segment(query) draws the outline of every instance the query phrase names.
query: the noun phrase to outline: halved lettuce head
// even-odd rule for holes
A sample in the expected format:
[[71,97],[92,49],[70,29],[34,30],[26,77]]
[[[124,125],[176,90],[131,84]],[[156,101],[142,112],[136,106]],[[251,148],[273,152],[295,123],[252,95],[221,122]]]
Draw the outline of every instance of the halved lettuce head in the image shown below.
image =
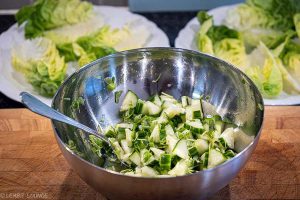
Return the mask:
[[12,66],[18,71],[24,75],[28,81],[34,88],[38,93],[44,96],[48,97],[52,97],[55,93],[63,81],[66,75],[66,65],[63,57],[60,57],[59,53],[56,48],[54,43],[50,40],[43,38],[36,38],[31,40],[27,40],[22,43],[15,46],[12,50]]
[[300,44],[299,44],[293,40],[287,40],[284,44],[283,42],[284,47],[280,53],[279,57],[281,58],[286,73],[288,73],[290,78],[288,79],[293,79],[294,90],[292,88],[290,92],[289,90],[286,92],[291,93],[298,93],[299,95],[300,91],[299,89],[300,87]]
[[200,11],[197,16],[199,22],[201,26],[197,34],[197,46],[200,51],[206,53],[216,56],[229,62],[243,70],[248,64],[246,52],[245,47],[241,38],[240,33],[223,25],[219,26],[214,26],[212,16],[208,15],[206,12]]
[[255,28],[265,28],[286,31],[294,28],[293,18],[295,13],[299,13],[300,9],[300,4],[298,0],[283,0],[285,1],[277,0],[247,0],[245,3],[241,4],[233,9],[230,9],[224,22],[228,26],[235,29],[240,30],[247,30]]
[[244,41],[248,49],[252,50],[254,48],[258,45],[260,41],[264,43],[268,48],[274,48],[282,42],[283,42],[286,37],[291,37],[295,35],[295,27],[293,21],[293,16],[295,21],[294,13],[300,12],[300,5],[299,1],[288,0],[284,1],[276,0],[249,0],[245,3],[240,5],[234,8],[229,10],[225,19],[223,23],[227,26],[231,28],[235,29],[241,32],[243,36]]
[[280,70],[282,74],[283,86],[283,91],[287,93],[288,94],[300,94],[300,78],[299,76],[297,80],[295,77],[295,76],[290,73],[289,72],[286,67],[282,64],[282,61],[278,58],[277,57],[276,61]]
[[45,37],[52,40],[56,45],[75,42],[78,38],[91,34],[99,30],[104,24],[104,20],[101,14],[97,13],[86,20],[75,24],[69,24],[53,29],[44,32],[43,35]]
[[277,96],[282,92],[283,88],[283,84],[282,75],[279,67],[275,57],[269,49],[261,42],[257,48],[249,55],[249,62],[250,60],[249,66],[246,70],[246,74],[251,78],[265,98],[273,98]]
[[248,60],[246,52],[245,47],[242,40],[238,39],[230,38],[226,39],[224,39],[219,42],[216,43],[214,48],[216,56],[225,60],[231,63],[239,68],[243,71],[248,67]]
[[24,7],[20,9],[16,15],[16,19],[19,25],[20,25],[26,22],[25,27],[25,38],[34,38],[40,36],[42,36],[45,31],[60,27],[66,25],[75,24],[80,22],[85,21],[90,18],[93,13],[93,8],[92,4],[85,1],[75,0],[36,0],[33,5],[24,6]]
[[108,55],[117,51],[119,51],[143,47],[151,35],[144,25],[128,24],[121,28],[116,28],[114,29],[109,26],[104,26],[97,31],[93,33],[86,36],[80,37],[74,42],[70,43],[61,44],[57,45],[61,55],[65,57],[67,61],[78,61],[79,66],[82,66],[98,58]]

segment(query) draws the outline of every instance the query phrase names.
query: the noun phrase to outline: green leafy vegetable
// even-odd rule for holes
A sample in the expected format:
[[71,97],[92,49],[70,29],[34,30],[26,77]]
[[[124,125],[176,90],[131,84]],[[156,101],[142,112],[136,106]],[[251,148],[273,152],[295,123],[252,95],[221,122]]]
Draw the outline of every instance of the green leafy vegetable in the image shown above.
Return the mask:
[[284,46],[279,56],[282,60],[278,60],[279,65],[283,75],[284,85],[284,91],[290,94],[299,94],[300,92],[300,44],[297,43],[291,40],[288,40],[284,43],[283,44]]
[[113,29],[109,26],[104,26],[96,31],[77,38],[76,40],[71,43],[67,41],[66,43],[60,43],[57,45],[61,55],[66,57],[66,61],[74,61],[78,60],[79,66],[82,66],[96,59],[113,53],[117,51],[126,50],[128,49],[139,48],[143,46],[150,35],[144,26],[140,25],[133,28],[134,24],[130,24],[118,29]]
[[53,42],[47,39],[43,38],[37,38],[32,40],[27,40],[23,43],[14,47],[12,51],[12,64],[15,69],[23,74],[29,82],[39,94],[48,97],[52,97],[55,93],[63,81],[66,75],[66,65],[63,58],[61,58]]
[[282,92],[283,88],[283,84],[282,75],[279,67],[275,57],[274,56],[266,46],[262,43],[259,43],[261,44],[251,53],[250,58],[251,61],[250,66],[252,67],[247,68],[246,71],[247,74],[253,81],[265,97],[269,98],[273,98],[277,96]]
[[238,31],[229,28],[223,25],[219,26],[214,26],[212,17],[205,12],[204,11],[200,11],[197,16],[199,21],[201,25],[200,29],[197,35],[197,41],[198,49],[203,52],[211,54],[221,58],[241,68],[241,69],[245,69],[248,65],[246,50],[242,39]]
[[267,47],[272,48],[276,47],[287,35],[295,33],[295,26],[293,20],[298,19],[294,17],[295,14],[300,12],[300,2],[296,0],[288,0],[284,1],[278,0],[249,0],[245,3],[240,5],[233,9],[229,10],[226,18],[224,23],[229,27],[241,32],[243,34],[244,40],[246,44],[253,48],[258,45],[260,41],[266,44]]
[[81,2],[78,0],[38,0],[32,5],[26,6],[20,9],[16,15],[16,19],[19,25],[20,25],[26,22],[25,27],[25,38],[34,38],[40,36],[42,36],[45,31],[49,30],[66,25],[71,24],[75,24],[87,20],[92,14],[92,4],[85,2]]
[[276,98],[283,92],[290,94],[300,94],[300,72],[299,65],[300,46],[296,37],[300,29],[300,1],[294,0],[288,0],[284,1],[276,0],[247,0],[246,2],[228,10],[227,15],[222,25],[216,26],[213,22],[213,17],[202,11],[198,13],[197,18],[201,26],[196,36],[198,49],[203,52],[211,54],[232,63],[246,73],[254,82],[265,98]]

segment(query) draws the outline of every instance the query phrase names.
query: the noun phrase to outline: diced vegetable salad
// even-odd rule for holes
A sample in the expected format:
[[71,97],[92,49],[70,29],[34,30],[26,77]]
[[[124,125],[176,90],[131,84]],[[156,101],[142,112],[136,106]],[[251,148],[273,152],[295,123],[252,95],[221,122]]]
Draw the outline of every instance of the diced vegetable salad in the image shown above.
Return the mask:
[[[198,171],[211,168],[221,164],[236,155],[235,146],[235,138],[236,126],[223,120],[220,116],[204,116],[202,109],[202,99],[192,99],[186,96],[182,96],[180,101],[169,95],[164,93],[152,97],[146,101],[139,99],[135,93],[129,90],[126,94],[120,108],[121,122],[113,126],[108,126],[105,131],[105,134],[110,140],[118,158],[128,164],[128,168],[120,172],[127,175],[152,177],[177,176],[188,174]],[[95,149],[101,157],[101,148],[105,147],[99,138],[89,136]],[[113,170],[115,168],[108,168]]]

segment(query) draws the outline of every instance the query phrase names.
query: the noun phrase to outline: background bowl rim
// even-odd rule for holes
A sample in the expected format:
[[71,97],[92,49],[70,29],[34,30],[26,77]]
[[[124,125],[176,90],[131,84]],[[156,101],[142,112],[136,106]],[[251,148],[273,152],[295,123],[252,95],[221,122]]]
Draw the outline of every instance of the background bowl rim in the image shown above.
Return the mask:
[[57,140],[70,154],[86,164],[91,166],[99,170],[110,174],[119,176],[124,177],[136,179],[154,180],[165,179],[172,179],[185,178],[191,176],[212,172],[227,165],[240,157],[252,147],[259,139],[262,131],[264,120],[264,102],[261,94],[258,89],[254,83],[247,75],[234,65],[226,61],[216,57],[209,54],[203,53],[198,51],[181,48],[171,47],[148,47],[146,48],[140,48],[117,52],[100,58],[93,61],[85,65],[73,73],[68,77],[64,81],[60,86],[53,97],[51,107],[54,108],[54,99],[56,99],[58,95],[66,83],[70,81],[75,76],[85,70],[106,59],[107,59],[129,54],[155,51],[160,51],[165,50],[163,51],[179,52],[183,52],[191,54],[200,55],[216,61],[220,63],[230,67],[234,71],[243,75],[251,85],[254,91],[258,95],[260,102],[259,102],[263,107],[261,111],[262,115],[261,116],[261,120],[260,127],[255,136],[253,141],[249,144],[243,150],[233,157],[219,165],[212,168],[199,171],[189,174],[179,176],[163,177],[152,177],[134,176],[122,174],[121,173],[106,169],[92,163],[82,158],[72,151],[61,139],[57,132],[57,130],[54,124],[54,120],[51,119],[51,123]]

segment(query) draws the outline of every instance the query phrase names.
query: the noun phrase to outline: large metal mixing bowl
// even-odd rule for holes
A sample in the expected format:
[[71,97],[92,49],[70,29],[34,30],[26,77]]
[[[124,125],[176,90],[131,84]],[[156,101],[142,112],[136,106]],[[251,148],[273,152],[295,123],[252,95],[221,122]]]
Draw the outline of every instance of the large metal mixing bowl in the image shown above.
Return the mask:
[[[86,134],[67,125],[52,120],[58,144],[64,156],[70,165],[78,174],[87,183],[109,199],[147,200],[204,199],[213,194],[228,184],[240,171],[250,157],[258,142],[263,120],[263,99],[251,80],[240,71],[231,65],[214,57],[193,51],[173,48],[145,48],[117,53],[92,62],[69,77],[60,88],[54,98],[52,107],[69,116],[93,128],[98,128],[99,122],[102,127],[119,122],[118,113],[120,104],[114,104],[114,93],[108,91],[103,78],[108,77],[116,77],[117,90],[124,90],[121,100],[128,89],[132,90],[144,99],[156,93],[165,92],[178,98],[183,95],[199,98],[201,94],[214,106],[220,115],[229,119],[235,123],[243,126],[244,133],[255,136],[254,141],[235,157],[217,167],[207,170],[184,176],[168,178],[143,178],[127,176],[105,170],[97,165],[103,164],[103,160],[99,158],[91,152]],[[80,97],[84,98],[86,102],[77,110],[71,109],[72,102]],[[209,109],[204,108],[204,112],[209,112]],[[72,147],[67,147],[68,142]],[[155,80],[160,77],[157,82]]]

